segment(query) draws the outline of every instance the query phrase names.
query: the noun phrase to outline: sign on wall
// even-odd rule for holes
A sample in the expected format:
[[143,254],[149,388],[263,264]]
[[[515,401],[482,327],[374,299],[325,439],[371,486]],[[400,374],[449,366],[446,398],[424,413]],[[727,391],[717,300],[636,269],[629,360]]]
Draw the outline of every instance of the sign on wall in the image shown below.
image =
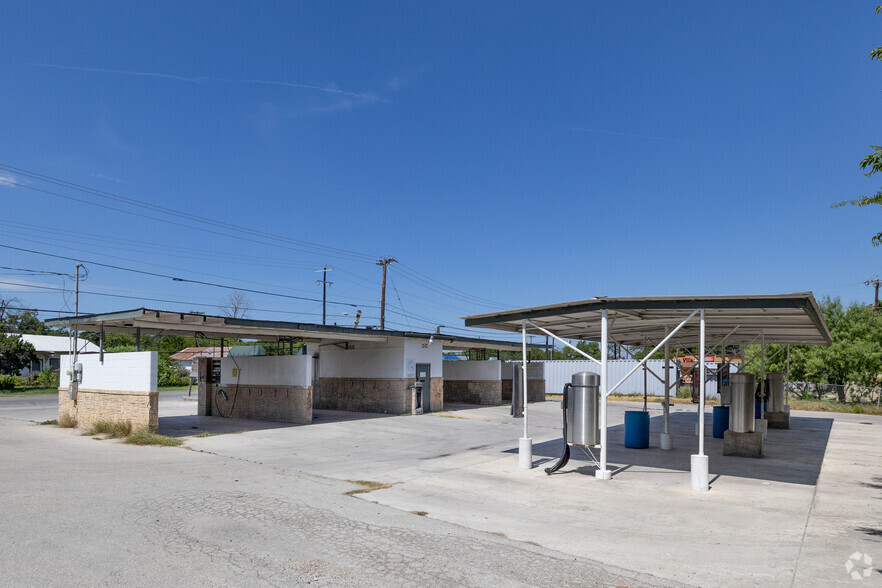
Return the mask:
[[406,358],[406,370],[405,377],[411,378],[415,377],[415,360],[411,358]]

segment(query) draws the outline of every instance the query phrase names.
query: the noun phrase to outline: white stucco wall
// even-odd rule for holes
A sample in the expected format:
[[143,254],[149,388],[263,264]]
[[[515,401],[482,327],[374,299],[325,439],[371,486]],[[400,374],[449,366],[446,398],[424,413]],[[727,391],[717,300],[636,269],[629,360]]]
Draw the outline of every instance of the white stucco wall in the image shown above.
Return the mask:
[[443,345],[439,343],[428,344],[428,340],[404,340],[404,377],[408,378],[415,377],[415,365],[422,363],[431,364],[431,372],[430,376],[434,378],[443,377]]
[[493,360],[485,361],[467,361],[453,360],[453,361],[443,361],[443,376],[445,380],[497,381],[501,379],[501,375],[503,362]]
[[333,345],[323,345],[319,352],[319,364],[320,376],[324,378],[404,378],[404,341],[393,341],[391,342],[357,342],[349,344],[350,348],[346,349]]
[[[158,390],[157,381],[158,354],[154,351],[141,352],[105,353],[103,365],[99,360],[99,354],[78,355],[78,362],[83,364],[83,379],[79,388],[97,390],[135,391],[149,392]],[[70,366],[70,356],[62,356],[60,363],[60,387],[68,387],[70,380],[68,373]]]
[[333,345],[323,345],[318,352],[320,377],[337,378],[415,378],[415,364],[425,363],[431,364],[431,377],[443,377],[443,346],[439,343],[429,344],[427,340],[393,340],[386,342],[361,342],[349,343],[349,350]]
[[221,359],[221,385],[228,386],[237,384],[237,378],[233,370],[238,369],[238,383],[243,386],[247,385],[288,386],[308,387],[312,385],[312,367],[313,361],[310,356],[298,355],[289,355],[285,356],[265,356],[226,358]]

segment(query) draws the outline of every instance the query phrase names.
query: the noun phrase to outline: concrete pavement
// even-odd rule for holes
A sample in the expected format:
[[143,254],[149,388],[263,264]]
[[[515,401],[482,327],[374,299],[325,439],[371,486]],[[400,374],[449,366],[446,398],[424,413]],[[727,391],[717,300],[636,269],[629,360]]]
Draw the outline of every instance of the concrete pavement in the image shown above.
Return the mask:
[[[368,493],[361,499],[343,494],[357,486],[342,480],[292,468],[186,449],[128,446],[112,440],[97,441],[76,431],[38,425],[21,418],[25,414],[41,421],[52,417],[52,406],[8,407],[0,400],[0,495],[3,501],[0,541],[0,586],[66,586],[171,585],[182,586],[325,585],[479,586],[592,585],[658,586],[669,582],[578,557],[566,556],[543,547],[447,523],[374,503]],[[259,432],[197,440],[248,439]],[[327,453],[347,451],[343,445],[325,448]],[[391,419],[367,419],[362,422],[387,422]],[[168,409],[174,409],[174,402],[164,398]],[[293,431],[282,427],[275,434]]]
[[[274,562],[285,552],[278,541],[294,544],[297,556],[284,567],[256,577],[283,584],[291,570],[315,570],[316,578],[331,583],[407,582],[406,567],[386,566],[375,576],[323,530],[329,526],[346,535],[355,533],[357,545],[367,546],[378,533],[374,558],[401,558],[406,549],[369,524],[407,534],[407,543],[421,544],[430,585],[462,582],[474,585],[569,583],[576,577],[583,584],[818,585],[853,584],[845,565],[854,552],[882,561],[882,467],[882,417],[793,412],[793,429],[769,432],[765,460],[721,456],[721,439],[705,438],[713,488],[706,494],[689,490],[689,456],[697,450],[694,407],[678,406],[672,416],[675,450],[663,453],[657,446],[661,423],[658,405],[651,405],[652,448],[627,451],[623,446],[622,416],[632,403],[610,403],[610,461],[615,471],[611,482],[596,481],[591,460],[577,451],[562,473],[547,477],[541,469],[518,470],[516,450],[523,423],[508,416],[508,407],[462,407],[440,414],[396,417],[317,411],[314,424],[301,426],[194,417],[194,405],[179,396],[164,395],[160,403],[160,432],[183,437],[203,432],[248,432],[185,440],[190,450],[128,447],[7,418],[27,413],[20,407],[7,413],[0,398],[0,447],[11,429],[47,452],[39,463],[14,461],[14,476],[49,476],[48,470],[75,464],[72,480],[87,487],[96,480],[120,479],[120,490],[107,497],[111,505],[120,493],[138,492],[141,507],[123,506],[109,520],[135,524],[145,542],[166,546],[160,559],[175,569],[179,551],[225,564],[220,569],[248,568],[223,543],[222,536],[243,544],[254,562],[254,548]],[[545,466],[560,453],[560,405],[551,401],[529,406],[536,466]],[[352,488],[347,478],[392,483],[392,487],[351,498],[340,493]],[[328,510],[343,517],[329,522],[313,509]],[[862,585],[882,582],[875,568]],[[209,565],[198,577],[218,580]],[[299,541],[289,535],[288,526],[301,528]],[[343,567],[327,568],[329,555]],[[522,575],[517,561],[536,573]],[[4,474],[0,486],[6,497],[7,478]],[[312,540],[323,548],[309,551]],[[300,514],[272,515],[278,510]]]

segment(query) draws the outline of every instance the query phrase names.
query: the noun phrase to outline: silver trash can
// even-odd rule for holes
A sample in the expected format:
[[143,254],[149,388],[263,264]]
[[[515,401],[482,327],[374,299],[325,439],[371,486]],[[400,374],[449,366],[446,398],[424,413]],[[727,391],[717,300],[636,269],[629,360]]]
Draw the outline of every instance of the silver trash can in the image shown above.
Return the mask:
[[598,426],[599,414],[599,395],[600,375],[590,372],[581,372],[571,375],[571,386],[568,391],[569,399],[567,406],[567,443],[579,446],[593,446],[599,444],[599,430]]

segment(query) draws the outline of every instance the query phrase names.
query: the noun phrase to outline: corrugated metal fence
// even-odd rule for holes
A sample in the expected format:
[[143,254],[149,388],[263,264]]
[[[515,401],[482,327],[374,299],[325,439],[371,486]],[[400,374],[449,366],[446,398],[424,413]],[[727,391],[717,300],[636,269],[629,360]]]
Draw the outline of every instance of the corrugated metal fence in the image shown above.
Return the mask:
[[[585,371],[600,373],[600,365],[588,360],[554,360],[550,361],[530,362],[544,364],[544,370],[546,385],[546,393],[560,394],[564,385],[571,381],[571,377],[574,373]],[[610,388],[619,382],[639,362],[630,360],[608,360],[608,376]],[[638,369],[631,377],[616,390],[615,394],[637,394],[642,395],[644,391],[643,369]],[[646,377],[647,385],[647,394],[651,396],[664,396],[664,385],[650,373]],[[647,365],[648,369],[664,379],[664,360],[648,360]],[[710,378],[706,385],[706,397],[717,397],[717,383],[715,378]],[[671,370],[671,376],[672,384],[677,375],[677,364],[672,361]],[[716,369],[717,363],[709,363],[707,365],[709,377],[712,369]],[[736,366],[732,366],[732,372],[736,372]],[[672,390],[670,395],[675,396],[676,392]]]

